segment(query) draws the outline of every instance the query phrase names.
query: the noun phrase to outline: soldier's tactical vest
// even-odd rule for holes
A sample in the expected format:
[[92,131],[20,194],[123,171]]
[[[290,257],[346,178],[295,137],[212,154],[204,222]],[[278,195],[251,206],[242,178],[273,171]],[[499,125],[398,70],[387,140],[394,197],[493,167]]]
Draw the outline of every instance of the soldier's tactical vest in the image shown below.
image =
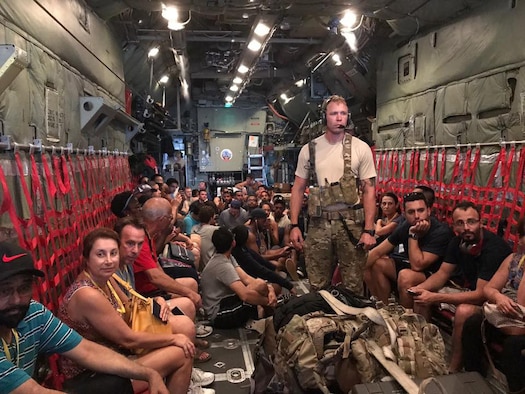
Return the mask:
[[315,168],[315,147],[316,143],[312,140],[309,144],[309,170],[310,190],[308,204],[308,212],[311,217],[320,217],[322,214],[322,210],[331,205],[339,203],[351,207],[358,203],[359,199],[357,184],[357,178],[353,172],[351,166],[351,160],[352,156],[351,152],[352,136],[346,133],[343,143],[344,172],[342,177],[336,182],[330,184],[326,178],[325,178],[323,187],[319,185]]

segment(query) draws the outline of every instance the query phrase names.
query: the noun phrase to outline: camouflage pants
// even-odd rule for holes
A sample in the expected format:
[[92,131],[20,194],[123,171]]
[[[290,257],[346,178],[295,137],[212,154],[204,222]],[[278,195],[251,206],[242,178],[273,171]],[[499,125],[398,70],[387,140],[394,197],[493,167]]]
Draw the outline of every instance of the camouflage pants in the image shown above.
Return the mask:
[[[340,220],[329,220],[322,218],[312,218],[308,230],[308,236],[306,239],[304,247],[305,252],[306,268],[310,283],[314,288],[319,289],[325,288],[330,285],[333,271],[337,262],[339,263],[343,284],[350,290],[358,294],[363,294],[363,270],[366,260],[366,252],[361,249],[356,249],[354,244],[350,240]],[[352,224],[352,221],[347,221],[349,228],[357,239],[359,239],[362,229],[361,225]]]

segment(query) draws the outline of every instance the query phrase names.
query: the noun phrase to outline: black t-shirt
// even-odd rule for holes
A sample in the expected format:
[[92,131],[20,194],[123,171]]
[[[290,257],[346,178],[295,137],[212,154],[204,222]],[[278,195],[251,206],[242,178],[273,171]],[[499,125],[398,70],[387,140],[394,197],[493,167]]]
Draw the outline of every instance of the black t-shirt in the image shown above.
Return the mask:
[[[446,224],[441,222],[434,217],[430,217],[430,229],[424,236],[418,239],[418,243],[421,250],[439,256],[438,260],[426,269],[424,271],[436,272],[439,268],[447,250],[447,247],[450,241],[453,237],[453,232]],[[404,252],[408,253],[408,238],[409,229],[411,226],[407,220],[401,223],[388,238],[388,240],[391,244],[396,245],[403,244]]]
[[476,256],[462,252],[459,247],[461,241],[460,237],[454,237],[448,247],[444,260],[447,263],[456,265],[457,267],[451,280],[471,290],[475,290],[477,279],[489,281],[498,269],[503,260],[513,251],[505,240],[486,229],[482,229],[483,233],[483,240],[480,254]]

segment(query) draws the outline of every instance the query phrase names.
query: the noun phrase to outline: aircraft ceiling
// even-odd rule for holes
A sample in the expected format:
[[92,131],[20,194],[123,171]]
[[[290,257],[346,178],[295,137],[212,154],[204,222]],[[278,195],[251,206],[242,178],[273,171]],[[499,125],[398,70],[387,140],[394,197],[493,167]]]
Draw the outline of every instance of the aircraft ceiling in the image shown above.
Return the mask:
[[[145,95],[149,93],[149,76],[151,64],[147,56],[149,49],[155,46],[159,47],[160,53],[153,63],[153,86],[164,73],[172,77],[166,94],[167,106],[174,105],[176,93],[173,89],[178,78],[185,73],[189,76],[189,92],[193,103],[204,105],[224,105],[224,99],[239,64],[239,59],[255,20],[261,16],[271,15],[275,21],[275,30],[236,103],[242,105],[272,103],[284,91],[293,87],[297,80],[308,78],[312,93],[320,96],[342,89],[348,98],[360,94],[360,101],[373,98],[375,90],[374,60],[381,45],[386,39],[401,43],[407,42],[413,36],[453,20],[486,2],[482,0],[338,0],[323,1],[315,0],[182,0],[175,2],[165,0],[166,4],[177,5],[183,19],[189,20],[182,31],[167,30],[167,22],[161,15],[162,5],[161,1],[129,0],[85,0],[89,7],[112,27],[122,43],[126,79],[135,94]],[[362,24],[356,32],[358,50],[354,53],[337,32],[338,21],[348,7],[363,16]],[[334,77],[332,61],[327,61],[327,56],[337,51],[343,60],[343,70],[358,71],[364,86],[358,93],[354,91],[356,81]],[[180,57],[184,59],[181,66]]]

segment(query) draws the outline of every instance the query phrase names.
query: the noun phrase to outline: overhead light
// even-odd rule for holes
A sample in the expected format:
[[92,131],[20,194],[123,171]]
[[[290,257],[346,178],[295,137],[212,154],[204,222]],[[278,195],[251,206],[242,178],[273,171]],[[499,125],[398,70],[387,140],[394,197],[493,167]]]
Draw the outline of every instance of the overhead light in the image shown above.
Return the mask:
[[270,31],[270,27],[261,22],[260,22],[256,27],[254,31],[255,34],[259,36],[263,36],[267,35]]
[[162,17],[168,20],[168,29],[178,31],[184,29],[185,25],[191,20],[191,11],[192,10],[188,11],[189,15],[188,19],[183,22],[179,20],[179,13],[176,7],[163,5],[162,3]]
[[357,20],[357,16],[356,13],[348,9],[340,20],[340,24],[341,24],[343,28],[354,28],[356,24]]
[[288,100],[288,96],[284,93],[283,92],[280,96],[281,99],[285,101]]
[[339,55],[336,52],[334,55],[333,53],[332,59],[334,62],[335,66],[341,66],[342,64],[342,62]]
[[169,20],[168,23],[168,29],[176,31],[184,30],[185,24],[179,22],[174,20]]
[[344,37],[346,42],[349,46],[352,51],[356,52],[358,48],[357,47],[357,40],[356,35],[352,32],[341,32],[342,36]]
[[247,13],[243,13],[242,16],[243,19],[248,19],[249,18],[249,14]]
[[259,50],[261,48],[262,44],[258,41],[255,39],[253,39],[248,45],[248,49],[255,52]]
[[305,82],[306,83],[305,79],[301,79],[297,81],[296,80],[295,84],[297,87],[301,87],[304,86]]
[[231,96],[226,96],[225,99],[226,102],[231,102],[233,101],[233,97]]
[[239,77],[236,77],[233,79],[233,83],[238,85],[242,83],[243,79]]
[[164,75],[159,79],[159,83],[164,84],[165,84],[169,81],[169,77],[168,75]]
[[159,52],[159,48],[158,47],[154,47],[150,49],[148,53],[148,58],[153,58],[157,56]]
[[238,68],[238,72],[242,74],[245,74],[249,69],[248,67],[243,64],[241,64]]
[[178,20],[179,14],[177,8],[173,6],[167,6],[163,4],[162,5],[162,14],[161,12],[162,17],[168,20],[169,21],[174,20]]
[[231,85],[229,89],[234,92],[238,91],[239,89],[240,88],[236,85]]

